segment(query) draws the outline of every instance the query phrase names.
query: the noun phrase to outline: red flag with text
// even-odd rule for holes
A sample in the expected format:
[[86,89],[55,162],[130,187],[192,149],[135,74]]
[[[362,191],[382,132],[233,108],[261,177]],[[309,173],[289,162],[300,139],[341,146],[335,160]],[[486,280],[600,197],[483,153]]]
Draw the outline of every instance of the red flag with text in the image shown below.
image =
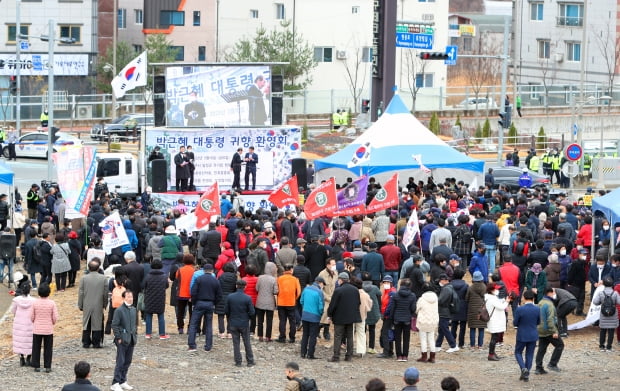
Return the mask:
[[373,198],[370,203],[366,208],[366,214],[376,212],[380,210],[384,210],[393,206],[398,205],[399,200],[398,197],[398,175],[396,172],[377,192]]
[[337,210],[338,206],[337,196],[335,182],[335,178],[332,177],[317,187],[308,197],[304,206],[305,215],[308,220],[311,220],[321,216],[330,216]]
[[209,224],[211,216],[216,215],[221,215],[219,191],[219,187],[217,182],[216,182],[206,190],[201,197],[195,210],[196,220],[196,228],[201,229],[205,227]]
[[279,208],[283,208],[289,205],[299,205],[299,196],[297,176],[295,175],[285,182],[278,188],[269,195],[268,200],[269,201]]

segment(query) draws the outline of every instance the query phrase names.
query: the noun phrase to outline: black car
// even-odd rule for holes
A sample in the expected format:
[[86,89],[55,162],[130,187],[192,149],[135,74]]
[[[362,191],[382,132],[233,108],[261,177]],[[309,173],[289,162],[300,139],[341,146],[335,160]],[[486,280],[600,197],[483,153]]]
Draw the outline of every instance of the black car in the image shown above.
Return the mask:
[[138,134],[143,127],[154,126],[154,118],[153,114],[136,113],[134,114],[126,114],[114,120],[110,123],[102,125],[101,124],[97,124],[92,127],[90,134],[91,139],[101,141],[106,141],[111,136],[116,136],[123,138],[133,136],[133,123],[137,125],[136,129]]
[[[520,188],[519,183],[519,178],[523,173],[523,168],[511,167],[492,167],[494,180],[495,184],[493,188],[497,188],[501,185],[506,185],[511,192],[518,192]],[[550,181],[548,176],[532,172],[528,172],[532,179],[532,188],[542,189],[543,188],[548,188]]]

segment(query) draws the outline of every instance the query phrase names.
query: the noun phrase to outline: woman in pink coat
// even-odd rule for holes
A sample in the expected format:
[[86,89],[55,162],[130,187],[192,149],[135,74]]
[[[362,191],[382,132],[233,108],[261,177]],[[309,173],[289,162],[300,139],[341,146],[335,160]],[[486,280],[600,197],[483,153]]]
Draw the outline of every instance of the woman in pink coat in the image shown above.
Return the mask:
[[53,336],[54,326],[58,319],[58,311],[55,302],[49,299],[50,292],[50,288],[48,284],[44,283],[39,285],[38,290],[39,299],[35,300],[32,306],[31,313],[31,319],[33,323],[32,365],[35,372],[41,372],[40,364],[41,346],[44,345],[44,366],[46,374],[51,372],[51,368],[53,348]]
[[12,303],[11,310],[14,316],[13,329],[13,352],[20,355],[20,366],[30,366],[32,350],[33,334],[33,324],[31,320],[31,309],[35,299],[30,296],[31,287],[28,281],[20,284]]

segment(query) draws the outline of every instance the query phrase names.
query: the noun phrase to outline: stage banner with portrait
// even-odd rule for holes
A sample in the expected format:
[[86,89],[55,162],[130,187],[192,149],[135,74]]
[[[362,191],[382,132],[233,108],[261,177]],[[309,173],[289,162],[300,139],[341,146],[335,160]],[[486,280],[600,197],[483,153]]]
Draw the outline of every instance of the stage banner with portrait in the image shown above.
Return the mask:
[[[160,210],[164,213],[169,210],[172,210],[179,205],[178,200],[182,198],[189,211],[195,210],[200,201],[201,195],[199,194],[177,193],[171,192],[169,193],[152,193],[153,208]],[[260,208],[270,210],[273,205],[268,199],[270,193],[266,192],[258,192],[250,194],[245,194],[241,196],[241,204],[245,209],[253,212]],[[226,197],[230,200],[230,196]]]
[[[232,159],[238,148],[243,148],[243,157],[248,152],[248,148],[253,146],[258,158],[256,166],[256,190],[272,190],[290,178],[291,174],[291,159],[301,158],[301,129],[296,127],[280,127],[276,128],[190,129],[177,129],[165,128],[148,130],[146,134],[146,145],[144,158],[148,160],[148,156],[155,147],[159,146],[167,162],[168,170],[167,177],[168,181],[167,190],[172,191],[176,181],[176,167],[173,159],[179,152],[181,146],[192,147],[194,184],[197,191],[204,190],[217,181],[221,190],[229,190],[233,182],[233,173],[230,168]],[[241,187],[244,188],[245,166],[243,165],[241,171]]]
[[166,125],[170,127],[198,127],[209,126],[214,127],[271,126],[271,72],[269,66],[257,65],[226,65],[218,66],[196,65],[168,66],[166,70]]

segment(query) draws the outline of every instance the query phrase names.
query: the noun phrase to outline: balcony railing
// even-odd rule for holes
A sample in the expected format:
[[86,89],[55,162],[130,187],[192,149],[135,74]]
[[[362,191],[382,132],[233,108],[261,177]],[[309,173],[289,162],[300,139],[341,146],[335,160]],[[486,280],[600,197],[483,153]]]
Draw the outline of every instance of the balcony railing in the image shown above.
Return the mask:
[[583,17],[562,16],[557,16],[559,17],[556,17],[558,27],[559,26],[579,27],[583,26]]

